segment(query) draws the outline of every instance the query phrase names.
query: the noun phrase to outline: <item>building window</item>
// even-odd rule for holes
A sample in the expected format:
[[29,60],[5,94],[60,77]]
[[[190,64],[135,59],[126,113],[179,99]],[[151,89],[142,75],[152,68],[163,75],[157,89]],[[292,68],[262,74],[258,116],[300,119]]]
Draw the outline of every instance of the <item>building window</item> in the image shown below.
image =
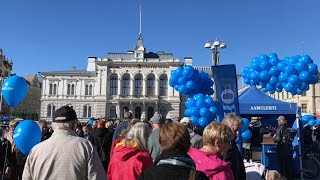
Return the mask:
[[130,89],[130,76],[129,74],[125,74],[122,79],[122,95],[129,95]]
[[142,115],[141,110],[141,106],[140,108],[139,106],[135,108],[135,118],[136,118],[140,119],[141,117],[141,113]]
[[302,112],[303,113],[307,113],[307,104],[301,104]]
[[160,78],[159,91],[160,89],[159,95],[162,96],[167,96],[168,84],[168,82],[167,75],[161,75]]
[[303,91],[301,95],[302,96],[306,96],[307,95],[307,91]]
[[87,105],[83,106],[83,117],[91,117],[91,106],[90,105]]
[[67,91],[67,95],[74,95],[75,93],[75,85],[73,84],[68,84]]
[[2,76],[2,70],[0,68],[0,76]]
[[52,117],[54,112],[55,112],[56,107],[54,106],[56,105],[48,105],[47,108],[47,117]]
[[117,95],[118,93],[118,76],[116,74],[112,74],[114,75],[111,75],[110,80],[110,95]]
[[117,114],[116,116],[116,108],[117,107],[114,106],[110,107],[110,118],[116,118]]
[[148,75],[147,80],[147,95],[155,95],[155,76],[153,74],[149,74],[151,75]]
[[49,95],[56,95],[57,93],[57,84],[50,84],[49,87]]
[[147,112],[147,118],[149,121],[154,114],[154,108],[152,107],[148,107]]
[[141,74],[137,74],[135,77],[134,85],[135,89],[135,93],[133,94],[138,95],[142,95],[143,85],[143,79]]
[[86,84],[85,89],[85,95],[92,95],[92,88],[93,88],[92,84]]
[[164,119],[165,118],[166,118],[167,111],[165,107],[161,107],[160,109],[160,113]]

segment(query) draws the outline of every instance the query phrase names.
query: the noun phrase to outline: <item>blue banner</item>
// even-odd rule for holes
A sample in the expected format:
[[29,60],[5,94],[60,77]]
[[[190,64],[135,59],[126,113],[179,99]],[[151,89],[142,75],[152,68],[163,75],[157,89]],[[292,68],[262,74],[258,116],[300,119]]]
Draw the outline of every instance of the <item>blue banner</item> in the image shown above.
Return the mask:
[[219,113],[219,119],[222,119],[226,114],[231,113],[235,113],[236,115],[240,115],[239,111],[238,90],[237,83],[236,70],[235,65],[222,65],[218,66],[212,66],[212,72],[215,85],[215,90],[216,100],[218,101]]

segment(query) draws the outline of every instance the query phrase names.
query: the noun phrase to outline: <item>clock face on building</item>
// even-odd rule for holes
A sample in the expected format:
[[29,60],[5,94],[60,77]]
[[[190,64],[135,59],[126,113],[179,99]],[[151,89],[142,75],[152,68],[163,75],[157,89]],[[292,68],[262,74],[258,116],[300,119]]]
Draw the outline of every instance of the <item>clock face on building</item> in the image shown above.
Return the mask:
[[143,58],[143,54],[142,53],[138,53],[136,54],[137,58]]

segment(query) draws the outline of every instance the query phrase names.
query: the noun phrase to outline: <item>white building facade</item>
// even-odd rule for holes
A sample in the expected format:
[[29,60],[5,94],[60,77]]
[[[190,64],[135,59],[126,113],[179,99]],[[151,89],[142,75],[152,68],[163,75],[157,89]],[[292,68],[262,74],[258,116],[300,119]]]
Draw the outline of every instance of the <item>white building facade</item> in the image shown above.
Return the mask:
[[[135,118],[150,119],[155,112],[161,113],[164,117],[171,118],[182,115],[181,102],[182,101],[179,93],[169,86],[170,71],[185,64],[178,59],[174,58],[172,54],[160,51],[156,53],[151,52],[147,52],[144,46],[142,37],[140,36],[137,41],[137,45],[133,51],[129,51],[125,53],[109,53],[106,58],[88,57],[88,65],[86,70],[57,71],[53,72],[40,72],[43,78],[43,82],[41,98],[41,118],[50,121],[55,110],[64,105],[68,105],[74,108],[78,116],[79,120],[85,121],[92,117],[97,118],[101,117],[116,118],[122,118],[125,111],[132,111]],[[184,61],[188,64],[192,64],[192,59],[190,57]]]

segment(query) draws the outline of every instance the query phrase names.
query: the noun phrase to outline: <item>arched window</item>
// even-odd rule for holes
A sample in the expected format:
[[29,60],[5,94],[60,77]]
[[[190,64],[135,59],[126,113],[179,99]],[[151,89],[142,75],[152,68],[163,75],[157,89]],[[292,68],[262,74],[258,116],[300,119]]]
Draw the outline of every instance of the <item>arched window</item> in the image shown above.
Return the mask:
[[160,109],[160,113],[164,119],[165,117],[166,119],[167,112],[166,107],[161,107]]
[[57,93],[57,84],[54,84],[53,87],[53,94],[56,95]]
[[110,95],[117,95],[118,93],[118,78],[117,74],[112,74],[110,78]]
[[129,95],[130,91],[130,76],[129,74],[125,74],[124,76],[123,74],[122,83],[122,95]]
[[75,93],[75,85],[73,83],[71,86],[71,95],[74,95]]
[[83,117],[91,117],[91,106],[90,105],[87,105],[83,106]]
[[149,74],[151,75],[148,75],[147,80],[147,95],[155,95],[155,76],[153,74]]
[[89,95],[92,95],[93,87],[93,85],[91,83],[89,86]]
[[147,118],[149,121],[154,114],[154,108],[152,107],[148,107],[147,112]]
[[168,84],[168,80],[167,75],[164,74],[160,76],[159,89],[159,95],[162,96],[167,96]]
[[141,106],[140,108],[139,106],[135,108],[135,118],[136,118],[140,119],[141,117]]
[[141,74],[137,74],[135,77],[134,85],[135,89],[135,93],[133,94],[138,95],[142,95],[143,85],[143,78]]
[[49,87],[49,95],[52,95],[53,93],[53,84],[50,84]]
[[114,106],[110,107],[110,118],[116,118],[116,108],[117,107]]
[[74,95],[75,93],[75,85],[70,83],[69,85],[68,83],[67,90],[67,95]]
[[55,112],[56,107],[54,106],[56,105],[51,105],[50,103],[47,107],[47,117],[52,117],[54,112]]

